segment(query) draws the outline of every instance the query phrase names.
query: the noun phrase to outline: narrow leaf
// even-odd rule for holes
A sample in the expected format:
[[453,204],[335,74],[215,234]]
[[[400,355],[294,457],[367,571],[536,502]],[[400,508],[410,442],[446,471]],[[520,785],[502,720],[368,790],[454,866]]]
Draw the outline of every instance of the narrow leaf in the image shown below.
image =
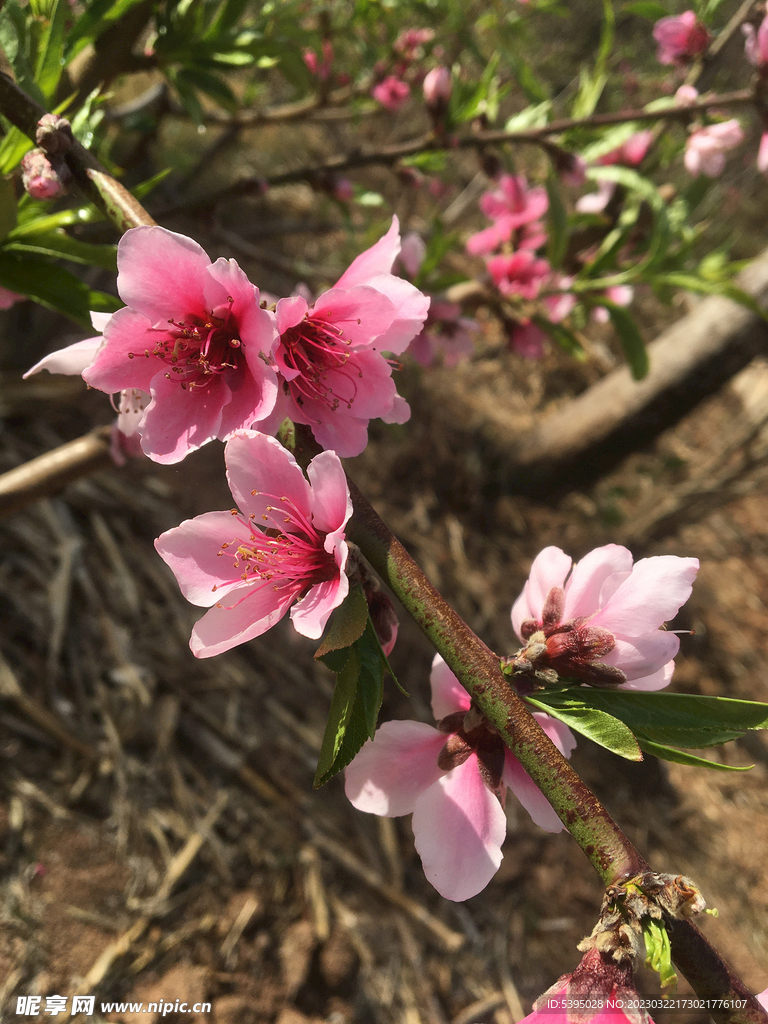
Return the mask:
[[364,634],[369,617],[368,605],[361,585],[354,585],[343,602],[334,613],[329,627],[320,645],[314,655],[315,659],[321,659],[329,652],[349,647]]
[[631,314],[623,307],[604,299],[601,303],[607,310],[613,326],[620,339],[625,356],[630,367],[633,378],[638,381],[647,375],[649,368],[649,361],[647,351],[641,335]]
[[541,698],[544,694],[537,694],[536,697],[527,697],[526,701],[567,725],[571,728],[609,750],[629,760],[638,761],[642,760],[641,750],[630,729],[622,722],[607,713],[584,707],[574,707],[554,706]]
[[358,683],[360,667],[359,660],[354,650],[350,649],[348,660],[343,670],[338,673],[322,743],[314,783],[315,787],[321,785],[333,772],[334,764],[340,752],[352,715]]
[[687,752],[661,744],[655,743],[645,740],[640,740],[640,746],[643,751],[660,759],[689,766],[701,767],[719,771],[745,771],[755,766],[736,766],[728,765],[698,757]]

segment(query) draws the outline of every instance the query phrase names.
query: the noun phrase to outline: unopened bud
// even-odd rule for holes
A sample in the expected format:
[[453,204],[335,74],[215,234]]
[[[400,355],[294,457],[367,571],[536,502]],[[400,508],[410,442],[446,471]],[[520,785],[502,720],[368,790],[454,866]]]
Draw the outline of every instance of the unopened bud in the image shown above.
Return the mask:
[[49,156],[62,155],[70,149],[73,142],[73,136],[70,123],[67,119],[55,114],[45,114],[38,122],[36,134],[36,142]]
[[426,105],[434,112],[441,114],[445,112],[452,92],[452,85],[450,72],[445,66],[439,66],[428,72],[423,83],[423,93]]
[[58,157],[50,159],[42,149],[34,149],[25,154],[21,162],[22,180],[25,190],[34,198],[40,200],[49,200],[57,198],[63,195],[71,178],[71,172],[62,159]]

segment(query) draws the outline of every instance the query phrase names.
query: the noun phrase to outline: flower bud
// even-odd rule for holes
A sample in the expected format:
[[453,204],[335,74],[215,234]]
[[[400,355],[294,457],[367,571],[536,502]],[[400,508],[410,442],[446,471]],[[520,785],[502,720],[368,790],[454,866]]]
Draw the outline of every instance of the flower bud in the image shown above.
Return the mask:
[[55,114],[45,114],[38,122],[36,133],[37,144],[50,156],[65,154],[71,147],[74,140],[70,123],[67,119]]
[[59,156],[51,160],[42,149],[34,149],[25,154],[21,162],[22,180],[25,190],[34,198],[40,200],[48,200],[57,198],[63,195],[71,177],[71,171]]
[[427,73],[423,83],[423,93],[425,102],[430,109],[437,113],[444,113],[451,95],[452,85],[450,71],[444,66],[438,66]]

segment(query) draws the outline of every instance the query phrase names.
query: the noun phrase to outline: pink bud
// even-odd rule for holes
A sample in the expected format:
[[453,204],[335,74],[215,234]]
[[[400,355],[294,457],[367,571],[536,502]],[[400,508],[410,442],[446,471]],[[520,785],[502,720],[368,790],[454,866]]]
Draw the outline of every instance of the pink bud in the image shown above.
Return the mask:
[[71,173],[65,163],[59,158],[55,158],[55,165],[41,149],[34,149],[25,154],[21,162],[22,180],[25,190],[34,198],[40,200],[48,200],[57,198],[64,194],[65,189],[71,177]]
[[694,104],[698,100],[699,94],[698,90],[692,85],[683,84],[679,87],[675,94],[675,102],[678,107],[686,107]]
[[768,64],[768,14],[757,30],[750,24],[742,24],[742,30],[745,36],[745,53],[748,60],[754,65],[760,67]]
[[410,87],[405,81],[391,75],[372,88],[371,96],[389,111],[394,112],[401,108],[410,95]]
[[679,16],[665,17],[656,22],[652,33],[658,45],[657,59],[663,64],[685,64],[693,57],[704,51],[709,43],[710,37],[708,30],[698,19],[694,11],[689,10]]
[[428,72],[423,83],[423,94],[427,106],[435,110],[444,110],[450,98],[452,89],[451,76],[449,70],[444,66],[439,66]]
[[36,133],[37,144],[50,156],[67,152],[71,147],[73,140],[71,125],[67,119],[55,114],[45,114],[38,122]]

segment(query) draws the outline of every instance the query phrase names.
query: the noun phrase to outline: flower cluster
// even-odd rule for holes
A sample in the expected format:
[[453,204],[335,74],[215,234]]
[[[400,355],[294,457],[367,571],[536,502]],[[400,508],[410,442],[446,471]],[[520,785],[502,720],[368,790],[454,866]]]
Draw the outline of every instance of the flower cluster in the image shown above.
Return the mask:
[[389,230],[375,245],[358,257],[332,289],[320,296],[312,306],[300,295],[278,301],[275,312],[262,308],[259,292],[234,260],[218,259],[214,264],[194,240],[158,227],[137,227],[125,233],[118,247],[118,292],[127,305],[109,318],[95,314],[94,325],[103,335],[52,354],[31,369],[80,374],[91,387],[120,396],[121,409],[127,396],[142,396],[131,404],[131,430],[121,432],[140,436],[142,451],[157,462],[175,463],[204,444],[258,424],[262,432],[273,433],[287,416],[310,427],[319,443],[343,457],[359,454],[366,445],[368,422],[374,417],[401,423],[409,417],[409,407],[396,392],[389,355],[401,354],[423,327],[430,300],[410,284],[390,272],[400,249],[399,226],[395,217]]

